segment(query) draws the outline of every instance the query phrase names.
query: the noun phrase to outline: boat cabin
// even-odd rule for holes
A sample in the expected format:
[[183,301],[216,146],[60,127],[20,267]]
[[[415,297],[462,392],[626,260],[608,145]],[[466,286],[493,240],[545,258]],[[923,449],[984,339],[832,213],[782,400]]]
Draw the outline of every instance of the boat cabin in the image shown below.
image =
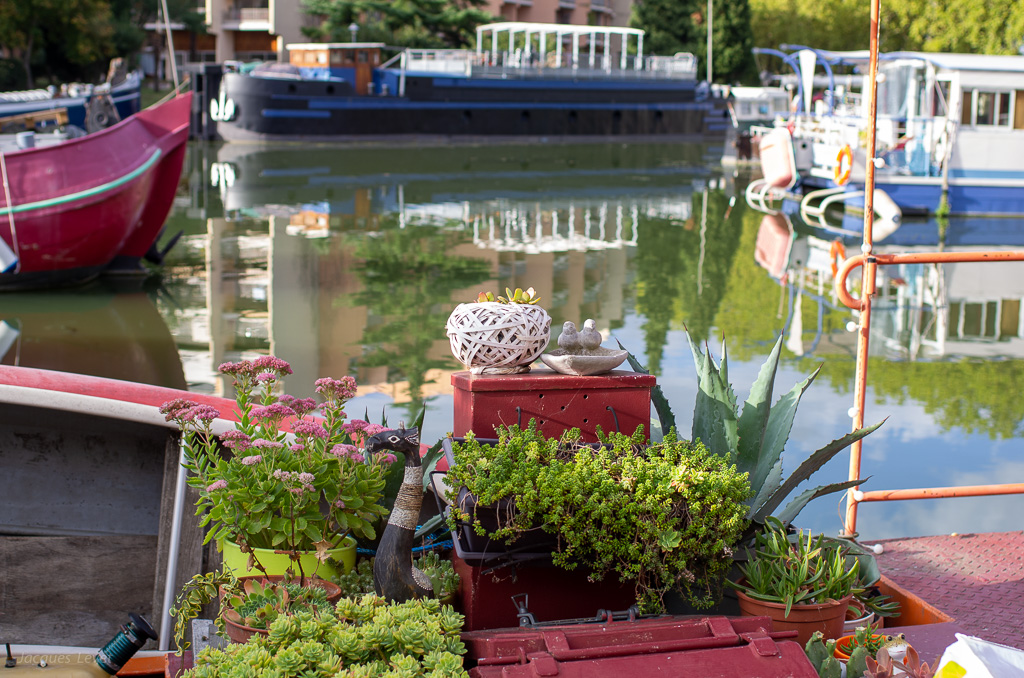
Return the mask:
[[381,49],[386,45],[378,42],[349,42],[347,43],[299,43],[286,45],[289,55],[290,64],[304,70],[303,74],[308,77],[312,68],[314,74],[320,74],[343,79],[352,83],[356,93],[362,95],[371,94],[371,84],[373,80],[373,69],[381,65]]

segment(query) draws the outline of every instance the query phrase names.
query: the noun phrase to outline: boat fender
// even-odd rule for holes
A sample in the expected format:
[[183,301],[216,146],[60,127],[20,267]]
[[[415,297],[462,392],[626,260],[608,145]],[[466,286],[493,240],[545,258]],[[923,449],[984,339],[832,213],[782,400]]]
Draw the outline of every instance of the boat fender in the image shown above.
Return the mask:
[[849,181],[853,165],[853,159],[851,147],[847,144],[840,149],[838,154],[834,172],[835,183],[839,186],[843,186]]
[[838,267],[846,260],[846,254],[844,245],[841,240],[837,238],[831,242],[829,255],[831,268],[833,277],[837,275]]

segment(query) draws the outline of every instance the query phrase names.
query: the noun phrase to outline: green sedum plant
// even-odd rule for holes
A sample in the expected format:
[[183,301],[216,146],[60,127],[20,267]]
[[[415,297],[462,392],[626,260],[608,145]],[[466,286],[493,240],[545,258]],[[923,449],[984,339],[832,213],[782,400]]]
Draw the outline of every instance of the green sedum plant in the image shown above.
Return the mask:
[[754,557],[746,563],[739,566],[742,577],[738,582],[730,581],[728,585],[755,599],[785,605],[785,615],[789,616],[793,604],[820,604],[831,600],[838,601],[859,591],[860,563],[856,558],[848,558],[846,552],[836,542],[827,540],[821,534],[815,539],[809,531],[798,531],[794,539],[790,539],[785,526],[778,518],[768,517],[766,529],[756,534]]
[[791,390],[772,404],[773,393],[783,340],[781,335],[761,368],[740,413],[736,397],[728,378],[727,352],[724,343],[720,366],[716,365],[709,352],[705,354],[687,333],[698,374],[699,388],[693,417],[692,438],[703,442],[711,452],[735,464],[739,471],[748,474],[752,492],[749,499],[747,516],[756,526],[763,525],[768,516],[775,515],[785,525],[789,525],[806,504],[815,498],[859,485],[863,480],[833,483],[806,490],[790,502],[776,515],[776,511],[797,486],[843,449],[877,429],[884,421],[852,432],[832,441],[805,458],[789,477],[783,480],[782,452],[786,445],[801,397],[816,377],[818,370],[793,386]]
[[459,637],[464,618],[449,606],[443,606],[435,599],[412,600],[401,604],[391,604],[373,594],[357,598],[342,598],[334,610],[315,615],[308,610],[279,618],[272,623],[267,636],[256,636],[243,644],[232,644],[223,649],[205,648],[196,655],[194,668],[184,674],[190,678],[249,678],[258,675],[264,678],[325,678],[337,676],[343,678],[461,678],[468,675],[461,662],[466,649]]
[[453,530],[461,523],[471,524],[479,535],[489,532],[458,503],[458,488],[463,485],[481,505],[508,506],[499,512],[499,525],[489,536],[509,542],[537,526],[558,537],[558,548],[553,554],[554,563],[569,570],[581,565],[591,568],[593,580],[614,572],[623,581],[635,582],[638,605],[645,612],[664,610],[663,596],[672,589],[687,596],[696,607],[710,607],[720,598],[722,581],[732,562],[732,549],[746,527],[744,502],[750,491],[745,477],[723,459],[709,453],[703,445],[678,439],[673,430],[660,443],[648,444],[641,427],[631,437],[617,432],[606,436],[598,429],[601,446],[581,444],[579,429],[571,429],[559,439],[543,436],[532,419],[527,428],[499,427],[497,444],[482,444],[471,434],[452,444],[456,464],[448,472],[453,508],[448,517]]

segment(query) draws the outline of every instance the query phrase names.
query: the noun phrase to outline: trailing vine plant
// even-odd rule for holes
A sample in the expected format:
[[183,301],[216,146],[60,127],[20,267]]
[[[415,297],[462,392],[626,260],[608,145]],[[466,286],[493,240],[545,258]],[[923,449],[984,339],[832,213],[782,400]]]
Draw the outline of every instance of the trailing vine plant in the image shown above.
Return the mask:
[[[463,442],[453,441],[455,463],[448,475],[451,527],[456,530],[460,523],[470,525],[477,533],[510,543],[528,530],[539,527],[558,537],[552,562],[568,570],[583,565],[592,569],[591,580],[599,580],[610,573],[635,584],[638,604],[643,612],[663,611],[665,594],[673,590],[685,595],[695,607],[710,607],[721,598],[723,579],[732,562],[733,548],[744,530],[750,489],[746,477],[723,459],[712,454],[701,444],[678,439],[673,429],[659,443],[649,444],[641,427],[631,436],[598,430],[601,445],[582,444],[579,429],[572,429],[558,439],[543,436],[532,419],[527,428],[499,427],[497,444],[482,444],[470,432]],[[494,505],[498,512],[498,527],[489,532],[457,499],[460,485],[474,495],[478,506]]]

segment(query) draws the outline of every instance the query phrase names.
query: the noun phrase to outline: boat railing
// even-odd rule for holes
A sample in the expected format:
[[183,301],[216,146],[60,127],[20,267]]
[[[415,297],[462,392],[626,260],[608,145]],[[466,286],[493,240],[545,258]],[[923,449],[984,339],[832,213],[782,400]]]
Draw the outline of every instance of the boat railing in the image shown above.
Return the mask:
[[617,78],[696,79],[696,58],[690,53],[679,53],[671,57],[651,56],[640,58],[629,55],[625,58],[603,53],[577,54],[575,62],[571,50],[542,52],[519,49],[502,52],[476,52],[468,50],[422,49],[406,49],[400,56],[400,68],[407,73],[436,73],[488,78],[569,78],[580,79]]
[[[877,293],[877,267],[910,264],[968,263],[1024,261],[1024,250],[950,251],[926,252],[880,253],[872,252],[870,236],[866,236],[862,254],[850,257],[839,268],[834,280],[835,292],[840,302],[861,314],[858,347],[858,372],[856,376],[855,404],[851,411],[855,427],[863,426],[867,373],[867,343],[870,332],[871,300]],[[858,505],[865,502],[1024,494],[1024,483],[1004,483],[998,484],[875,490],[865,491],[855,486],[848,491],[844,530],[845,536],[856,536]],[[861,479],[861,441],[856,441],[851,448],[849,478],[851,482]],[[847,279],[856,268],[862,268],[861,297],[856,299],[848,290]]]

